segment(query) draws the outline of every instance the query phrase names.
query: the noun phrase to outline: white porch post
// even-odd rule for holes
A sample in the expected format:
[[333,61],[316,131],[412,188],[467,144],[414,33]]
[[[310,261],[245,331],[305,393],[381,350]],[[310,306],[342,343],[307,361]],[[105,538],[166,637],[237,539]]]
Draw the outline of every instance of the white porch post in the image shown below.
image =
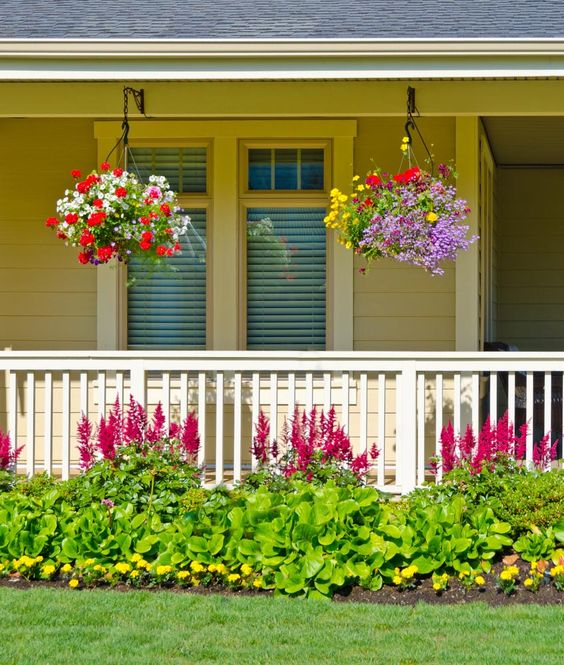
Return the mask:
[[[456,287],[455,330],[456,340],[455,345],[456,351],[479,351],[479,242],[474,242],[467,251],[460,254],[456,262]],[[470,235],[478,234],[479,224],[479,136],[480,120],[478,116],[458,116],[456,120],[456,167],[458,172],[457,189],[460,197],[467,201],[471,211],[467,221]]]

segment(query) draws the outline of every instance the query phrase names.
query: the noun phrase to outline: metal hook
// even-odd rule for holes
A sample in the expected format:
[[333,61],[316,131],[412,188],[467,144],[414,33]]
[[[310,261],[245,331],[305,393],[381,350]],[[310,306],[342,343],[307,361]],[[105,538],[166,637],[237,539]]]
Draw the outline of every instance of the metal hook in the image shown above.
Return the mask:
[[416,126],[413,120],[412,120],[410,116],[409,118],[405,124],[404,129],[405,129],[405,133],[408,139],[408,145],[412,145],[412,136],[410,131],[410,127],[416,130]]

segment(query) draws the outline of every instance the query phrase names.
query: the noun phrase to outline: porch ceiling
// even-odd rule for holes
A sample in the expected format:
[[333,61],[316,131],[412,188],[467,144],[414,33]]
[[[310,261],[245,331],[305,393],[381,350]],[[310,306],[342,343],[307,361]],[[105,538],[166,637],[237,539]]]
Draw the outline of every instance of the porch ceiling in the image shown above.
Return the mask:
[[483,119],[495,159],[498,165],[516,166],[555,167],[564,167],[564,117],[538,116],[521,116],[517,117],[491,117]]

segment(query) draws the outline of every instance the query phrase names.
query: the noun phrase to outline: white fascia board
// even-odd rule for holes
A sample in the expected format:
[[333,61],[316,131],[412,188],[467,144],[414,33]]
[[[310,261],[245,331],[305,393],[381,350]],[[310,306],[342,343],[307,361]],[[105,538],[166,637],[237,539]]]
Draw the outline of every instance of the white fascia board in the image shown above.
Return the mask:
[[137,40],[115,41],[85,40],[0,40],[0,80],[37,81],[101,80],[248,80],[375,79],[564,77],[564,40],[477,40],[324,40],[261,40],[245,41],[223,40]]

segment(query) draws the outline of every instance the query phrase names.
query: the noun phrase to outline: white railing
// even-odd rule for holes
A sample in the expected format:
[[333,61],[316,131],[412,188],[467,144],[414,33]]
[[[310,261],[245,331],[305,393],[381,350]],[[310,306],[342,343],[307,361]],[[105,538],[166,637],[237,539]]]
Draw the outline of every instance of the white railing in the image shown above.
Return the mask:
[[533,439],[551,429],[558,438],[562,437],[564,353],[427,353],[335,352],[313,353],[285,352],[0,352],[0,427],[24,448],[18,470],[31,474],[42,469],[66,478],[79,469],[74,433],[81,412],[96,422],[118,397],[123,405],[131,394],[150,411],[160,400],[169,421],[181,421],[191,409],[197,413],[202,444],[198,461],[207,468],[207,481],[213,484],[238,482],[252,466],[250,451],[253,428],[261,408],[270,416],[272,439],[279,435],[284,419],[292,416],[296,405],[309,410],[315,405],[325,410],[334,404],[339,420],[349,433],[357,451],[363,452],[376,442],[381,452],[368,481],[391,492],[405,492],[431,478],[429,460],[437,451],[441,427],[450,420],[458,433],[470,423],[476,432],[488,412],[494,420],[507,410],[513,423],[528,422],[527,459],[531,460]]

